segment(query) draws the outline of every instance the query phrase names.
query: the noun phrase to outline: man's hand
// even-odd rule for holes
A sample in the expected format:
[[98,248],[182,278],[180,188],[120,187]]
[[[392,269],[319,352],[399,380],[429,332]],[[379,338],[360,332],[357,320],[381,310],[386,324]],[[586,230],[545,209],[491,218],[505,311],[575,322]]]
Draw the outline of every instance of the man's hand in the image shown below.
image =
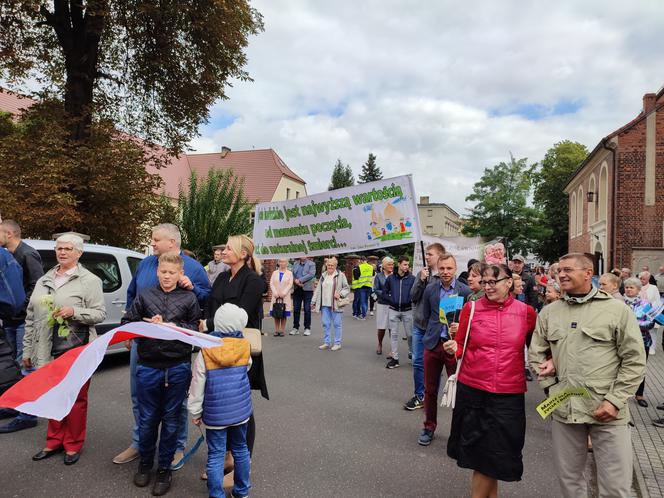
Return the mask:
[[55,317],[61,317],[65,319],[68,319],[73,317],[74,315],[74,311],[73,307],[66,306],[68,307],[63,307],[53,313],[54,318]]
[[206,320],[202,319],[200,321],[199,319],[199,324],[198,328],[201,333],[207,332],[207,325]]
[[453,355],[456,353],[458,346],[457,342],[454,340],[449,340],[443,343],[443,347],[446,353]]
[[191,290],[194,288],[193,284],[189,278],[190,277],[184,276],[178,281],[178,285],[183,288],[187,290]]
[[22,361],[23,368],[28,369],[32,368],[32,363],[30,358],[23,358]]
[[295,285],[301,285],[301,281],[299,279],[295,279],[294,282]]
[[612,421],[616,419],[620,410],[607,400],[603,400],[601,404],[598,407],[593,413],[593,417],[597,420],[601,422],[607,423]]
[[424,267],[421,271],[420,274],[420,278],[423,282],[427,280],[429,276],[429,271],[428,267]]
[[546,360],[539,365],[539,369],[538,380],[541,380],[547,377],[555,376],[556,370],[552,358]]
[[193,424],[197,426],[200,426],[201,422],[201,418],[193,418],[192,421]]
[[151,322],[149,323],[159,324],[163,323],[163,317],[160,315],[158,314],[154,316],[149,320]]
[[455,322],[450,324],[448,329],[449,331],[450,336],[453,340],[458,331],[459,323],[458,323]]

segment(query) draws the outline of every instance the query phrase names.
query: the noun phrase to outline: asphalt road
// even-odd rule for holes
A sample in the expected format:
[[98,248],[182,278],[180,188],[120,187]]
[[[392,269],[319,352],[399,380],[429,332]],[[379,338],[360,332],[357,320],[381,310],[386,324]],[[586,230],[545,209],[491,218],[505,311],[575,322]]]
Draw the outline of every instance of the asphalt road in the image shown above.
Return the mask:
[[[416,444],[423,417],[422,409],[411,413],[402,409],[402,405],[412,394],[412,371],[406,360],[395,370],[386,370],[384,356],[375,355],[375,323],[373,317],[362,323],[351,318],[348,311],[344,319],[344,341],[342,351],[318,351],[322,335],[319,316],[314,314],[312,336],[272,337],[272,321],[265,324],[270,335],[264,337],[264,360],[271,399],[267,401],[254,394],[257,435],[251,475],[253,497],[468,497],[470,471],[458,468],[445,454],[451,412],[440,408],[438,431],[430,447],[422,447]],[[65,467],[60,456],[34,463],[30,457],[44,446],[46,422],[41,419],[37,428],[1,436],[0,463],[0,497],[150,497],[149,488],[139,489],[131,484],[136,462],[121,466],[112,464],[112,457],[128,446],[132,421],[130,409],[128,355],[122,354],[107,358],[94,376],[90,390],[87,440],[80,460],[75,466]],[[528,425],[524,455],[525,472],[521,482],[499,484],[500,497],[554,497],[559,495],[550,457],[550,427],[536,414],[535,407],[544,397],[534,382],[526,398]],[[206,497],[208,488],[198,477],[205,464],[206,452],[204,446],[181,471],[175,472],[170,497]],[[191,425],[190,444],[195,441],[199,432]],[[407,342],[401,341],[402,358],[406,358]]]

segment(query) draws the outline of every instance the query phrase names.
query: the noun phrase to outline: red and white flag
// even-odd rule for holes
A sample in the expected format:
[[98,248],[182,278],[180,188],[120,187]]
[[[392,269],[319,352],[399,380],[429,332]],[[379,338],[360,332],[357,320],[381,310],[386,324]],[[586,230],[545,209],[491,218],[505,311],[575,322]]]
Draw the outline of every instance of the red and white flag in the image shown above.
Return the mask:
[[105,333],[87,345],[78,347],[68,351],[58,358],[27,376],[5,392],[0,398],[0,407],[12,408],[20,412],[61,421],[70,411],[82,386],[89,380],[102,361],[109,346],[134,338],[143,338],[169,340],[178,340],[194,346],[205,348],[222,345],[222,339],[212,336],[173,326],[153,324],[144,322],[133,322],[121,326]]

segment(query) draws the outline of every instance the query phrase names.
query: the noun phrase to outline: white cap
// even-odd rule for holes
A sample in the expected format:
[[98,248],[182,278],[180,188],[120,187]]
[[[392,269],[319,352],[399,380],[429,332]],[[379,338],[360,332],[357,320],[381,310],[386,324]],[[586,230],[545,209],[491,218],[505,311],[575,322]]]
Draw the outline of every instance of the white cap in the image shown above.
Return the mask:
[[246,327],[248,320],[248,316],[245,310],[231,303],[226,303],[219,307],[214,316],[214,322],[215,330],[223,332],[228,332],[241,331]]

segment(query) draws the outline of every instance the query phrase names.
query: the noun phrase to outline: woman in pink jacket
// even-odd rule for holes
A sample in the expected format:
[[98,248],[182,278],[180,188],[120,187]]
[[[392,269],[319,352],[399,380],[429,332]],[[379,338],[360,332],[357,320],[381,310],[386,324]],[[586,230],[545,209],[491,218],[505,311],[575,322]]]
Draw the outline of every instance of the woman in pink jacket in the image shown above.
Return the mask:
[[293,273],[288,268],[288,259],[279,259],[278,264],[278,268],[272,273],[270,281],[271,297],[271,308],[270,315],[272,316],[272,310],[276,301],[279,300],[286,305],[285,315],[281,318],[274,317],[275,325],[275,330],[274,337],[279,336],[283,337],[286,325],[287,318],[290,316],[292,308],[292,299],[291,295],[293,288]]
[[[526,383],[523,349],[535,326],[537,315],[532,307],[515,299],[511,293],[513,286],[512,273],[506,265],[490,265],[483,270],[481,283],[486,295],[475,302],[475,308],[469,329],[469,320],[473,303],[467,303],[461,311],[457,336],[443,345],[447,352],[463,358],[459,373],[456,399],[447,451],[460,467],[472,469],[471,494],[473,498],[497,497],[499,481],[519,481],[523,474],[522,449],[524,444],[526,424],[524,397]],[[469,334],[465,352],[463,352],[467,330]]]

